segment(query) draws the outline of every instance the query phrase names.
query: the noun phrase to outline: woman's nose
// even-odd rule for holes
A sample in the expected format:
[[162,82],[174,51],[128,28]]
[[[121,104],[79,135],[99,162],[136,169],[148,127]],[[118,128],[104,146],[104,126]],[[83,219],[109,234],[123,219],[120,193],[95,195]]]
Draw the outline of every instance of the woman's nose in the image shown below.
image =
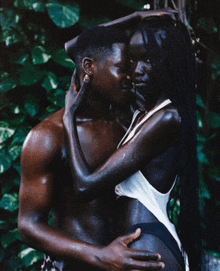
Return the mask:
[[138,76],[142,76],[147,73],[150,73],[152,71],[152,67],[150,63],[143,61],[138,61],[135,69],[135,75]]
[[140,76],[140,75],[144,75],[145,72],[144,65],[143,61],[138,61],[134,72],[135,72],[135,75]]

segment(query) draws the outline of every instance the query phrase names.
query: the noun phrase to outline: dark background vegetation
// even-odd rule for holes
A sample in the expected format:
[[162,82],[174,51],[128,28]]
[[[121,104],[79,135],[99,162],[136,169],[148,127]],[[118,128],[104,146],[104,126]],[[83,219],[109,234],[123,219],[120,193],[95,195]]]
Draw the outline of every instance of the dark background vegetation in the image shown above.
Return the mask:
[[[153,1],[147,0],[112,0],[108,1],[98,0],[58,0],[0,0],[0,15],[0,144],[0,270],[38,270],[42,259],[43,255],[22,243],[17,227],[18,201],[18,195],[20,180],[20,163],[19,159],[22,145],[29,130],[43,119],[64,106],[64,97],[70,83],[70,79],[75,66],[73,62],[68,58],[63,48],[64,43],[77,35],[82,31],[101,23],[127,15],[136,10],[143,10],[144,5],[150,3],[153,8]],[[200,192],[203,234],[203,245],[204,251],[218,256],[220,244],[220,171],[219,167],[220,153],[220,93],[220,0],[199,0],[197,1],[186,1],[186,9],[189,21],[194,30],[195,36],[201,43],[196,49],[198,66],[198,97],[197,101],[198,111],[198,155],[201,186]],[[171,199],[171,206],[172,216],[175,222],[179,207],[178,201]]]

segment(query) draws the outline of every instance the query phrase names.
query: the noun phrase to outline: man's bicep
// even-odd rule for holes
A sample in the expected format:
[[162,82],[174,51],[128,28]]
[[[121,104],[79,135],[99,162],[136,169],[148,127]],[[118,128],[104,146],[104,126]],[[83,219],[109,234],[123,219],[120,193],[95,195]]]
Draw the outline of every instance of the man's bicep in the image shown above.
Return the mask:
[[53,179],[51,176],[47,175],[48,176],[36,176],[35,179],[30,180],[23,176],[22,177],[19,195],[19,216],[24,218],[34,218],[38,220],[43,220],[47,219],[48,214],[52,206],[52,201],[53,197],[52,193],[53,189]]
[[41,135],[35,132],[31,132],[24,144],[21,157],[21,166],[22,170],[20,192],[20,214],[27,216],[35,215],[43,218],[43,216],[47,215],[51,207],[53,195],[54,178],[54,174],[52,168],[53,163],[56,151],[56,146],[52,146],[50,142],[51,138],[47,136]]

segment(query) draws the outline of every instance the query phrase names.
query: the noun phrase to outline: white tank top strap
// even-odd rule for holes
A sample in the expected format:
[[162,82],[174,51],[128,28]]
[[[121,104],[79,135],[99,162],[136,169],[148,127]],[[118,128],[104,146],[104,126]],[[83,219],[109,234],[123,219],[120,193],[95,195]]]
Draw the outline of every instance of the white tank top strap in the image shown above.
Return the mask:
[[133,129],[134,125],[138,119],[140,115],[143,111],[140,111],[139,109],[134,112],[134,113],[129,127],[125,134],[119,143],[117,147],[117,149],[122,145],[123,145],[124,140],[126,140],[126,138],[131,130]]
[[120,142],[117,147],[118,148],[122,145],[129,141],[135,134],[138,128],[146,122],[152,115],[160,110],[166,106],[172,103],[170,99],[166,99],[166,100],[162,102],[162,103],[157,106],[156,106],[151,110],[150,111],[145,113],[145,115],[141,121],[134,127],[134,122],[136,122],[141,112],[142,111],[136,110],[134,114],[130,125],[126,133]]

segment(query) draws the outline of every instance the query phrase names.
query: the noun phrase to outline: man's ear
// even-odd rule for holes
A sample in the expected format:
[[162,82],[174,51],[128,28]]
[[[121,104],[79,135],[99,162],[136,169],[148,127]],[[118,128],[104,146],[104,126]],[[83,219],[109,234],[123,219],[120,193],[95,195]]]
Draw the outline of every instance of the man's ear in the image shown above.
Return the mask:
[[92,58],[86,57],[84,59],[83,57],[82,63],[82,67],[85,73],[89,75],[90,77],[93,76],[94,64],[94,60]]

